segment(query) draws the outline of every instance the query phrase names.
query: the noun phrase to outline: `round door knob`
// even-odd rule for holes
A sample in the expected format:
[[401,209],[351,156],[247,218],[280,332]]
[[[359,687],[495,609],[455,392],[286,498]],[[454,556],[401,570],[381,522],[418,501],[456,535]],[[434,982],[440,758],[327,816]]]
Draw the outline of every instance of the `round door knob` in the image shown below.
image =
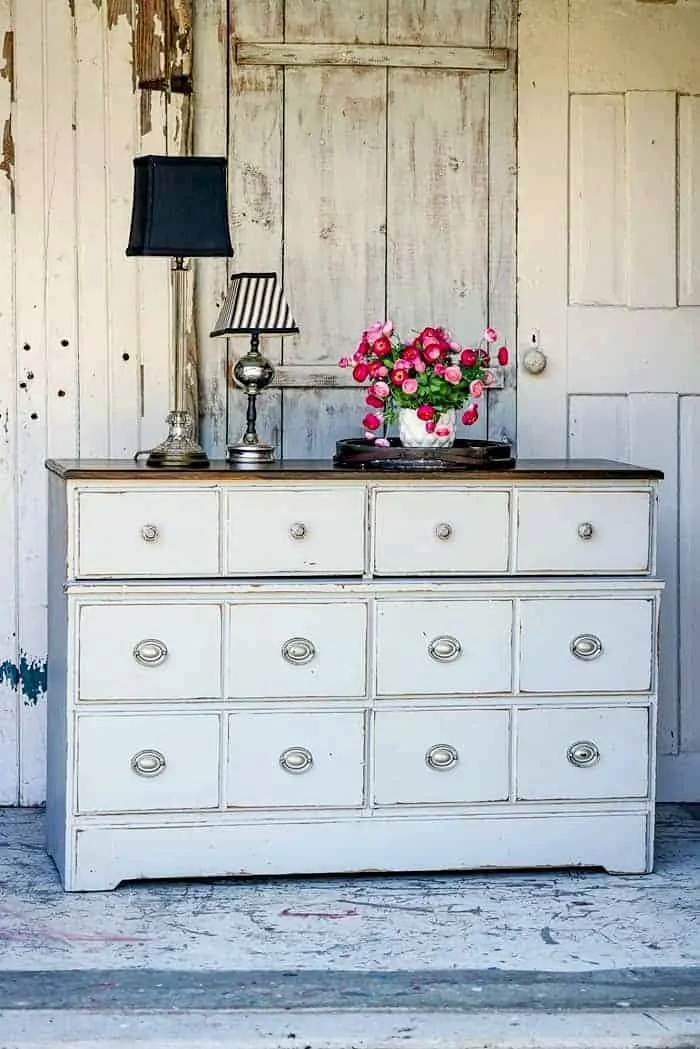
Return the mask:
[[290,525],[289,532],[291,538],[298,540],[305,538],[307,531],[306,527],[303,523],[297,522]]
[[537,375],[543,372],[547,365],[547,359],[544,353],[538,349],[528,349],[523,356],[522,361],[524,369],[530,374]]
[[441,522],[435,526],[435,534],[438,539],[445,541],[450,539],[453,533],[453,528],[449,523]]
[[168,650],[164,642],[158,639],[143,639],[134,646],[133,655],[135,659],[140,665],[148,667],[159,665],[167,658]]
[[438,744],[433,746],[426,752],[425,759],[427,766],[437,771],[443,771],[452,768],[458,763],[459,757],[458,751],[452,746],[448,744]]
[[438,662],[449,662],[458,658],[462,652],[462,647],[458,639],[450,636],[438,636],[430,641],[428,645],[428,653],[431,658]]
[[309,771],[313,765],[313,755],[307,748],[296,746],[286,749],[280,756],[279,763],[282,768],[289,773],[294,774],[300,774]]
[[141,537],[146,542],[156,542],[160,537],[159,528],[153,524],[144,524],[141,529]]
[[592,538],[594,531],[593,525],[589,522],[583,522],[577,526],[577,533],[580,539],[585,540],[589,540]]
[[581,740],[568,747],[567,752],[567,761],[576,767],[583,768],[590,767],[598,763],[600,759],[600,752],[595,743],[585,740]]

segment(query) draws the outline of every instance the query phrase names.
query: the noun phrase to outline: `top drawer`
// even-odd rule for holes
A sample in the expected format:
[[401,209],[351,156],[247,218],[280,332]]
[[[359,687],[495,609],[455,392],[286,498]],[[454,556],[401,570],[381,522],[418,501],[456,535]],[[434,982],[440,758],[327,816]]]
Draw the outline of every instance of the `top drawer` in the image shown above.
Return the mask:
[[76,539],[77,557],[76,574],[81,577],[166,577],[177,576],[206,577],[220,575],[219,538],[219,498],[216,489],[157,491],[140,488],[131,490],[97,491],[78,491]]
[[651,494],[647,491],[609,491],[599,490],[560,491],[543,488],[518,491],[516,573],[648,573],[651,569]]

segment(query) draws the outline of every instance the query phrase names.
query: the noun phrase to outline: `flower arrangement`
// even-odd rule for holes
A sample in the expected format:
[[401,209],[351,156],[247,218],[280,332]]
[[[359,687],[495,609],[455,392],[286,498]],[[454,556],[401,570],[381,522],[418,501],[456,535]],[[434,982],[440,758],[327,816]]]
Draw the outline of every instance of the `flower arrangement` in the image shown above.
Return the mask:
[[[364,332],[353,357],[340,357],[339,367],[352,368],[353,379],[360,384],[369,381],[366,403],[371,410],[362,419],[366,439],[388,446],[387,427],[396,420],[400,408],[413,409],[428,433],[440,438],[450,435],[445,413],[464,408],[461,421],[472,426],[479,417],[478,401],[495,378],[489,368],[491,361],[490,346],[499,339],[495,329],[487,327],[476,347],[462,347],[443,327],[426,327],[409,342],[404,342],[395,330],[392,321],[375,323]],[[497,351],[497,362],[504,367],[508,361],[508,349],[502,345]]]

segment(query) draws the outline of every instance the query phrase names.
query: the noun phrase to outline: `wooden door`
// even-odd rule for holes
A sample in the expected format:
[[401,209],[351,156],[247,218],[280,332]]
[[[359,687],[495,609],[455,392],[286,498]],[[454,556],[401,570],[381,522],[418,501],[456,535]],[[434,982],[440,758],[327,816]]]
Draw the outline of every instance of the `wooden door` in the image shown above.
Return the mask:
[[659,795],[667,800],[700,799],[700,649],[696,641],[700,610],[700,414],[700,66],[700,8],[683,0],[675,5],[625,0],[522,0],[519,33],[519,353],[518,445],[521,456],[589,456],[629,460],[666,471],[660,492],[660,574],[667,582],[662,606]]

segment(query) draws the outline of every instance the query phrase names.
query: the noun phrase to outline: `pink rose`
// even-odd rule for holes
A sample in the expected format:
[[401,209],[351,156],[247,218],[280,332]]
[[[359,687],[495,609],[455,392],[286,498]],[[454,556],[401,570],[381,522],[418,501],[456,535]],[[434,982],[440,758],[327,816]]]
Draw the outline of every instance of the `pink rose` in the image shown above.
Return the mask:
[[484,382],[479,379],[474,379],[470,384],[469,388],[469,392],[472,397],[477,398],[481,397],[484,391]]
[[384,401],[378,397],[373,395],[370,390],[370,392],[366,398],[365,403],[370,407],[378,409],[383,409],[384,405]]
[[388,447],[390,446],[390,441],[386,438],[376,438],[375,443],[377,446]]
[[371,431],[377,430],[381,425],[381,420],[375,413],[367,413],[363,419],[362,424],[365,429]]
[[376,397],[384,399],[388,397],[390,392],[390,388],[388,384],[379,380],[371,386],[371,391]]
[[498,349],[498,353],[497,355],[498,361],[501,366],[507,366],[509,359],[509,354],[508,350],[506,346],[502,346]]
[[416,414],[418,418],[424,421],[429,421],[433,419],[435,415],[435,409],[429,405],[422,405],[417,408]]
[[498,337],[498,335],[495,329],[491,327],[487,327],[484,332],[484,338],[487,342],[492,343],[496,341]]
[[369,367],[364,363],[357,363],[353,369],[352,375],[354,380],[359,383],[361,383],[365,381],[369,374]]
[[341,357],[338,362],[338,366],[342,368],[347,368],[351,366],[352,362],[349,357]]
[[404,393],[410,395],[416,393],[418,386],[417,379],[408,377],[403,383],[401,388]]
[[445,368],[444,373],[444,379],[449,383],[453,385],[458,385],[462,378],[462,372],[458,365],[450,365]]
[[477,421],[479,416],[478,407],[476,404],[470,404],[462,416],[462,420],[465,425],[473,425]]
[[466,367],[470,368],[476,365],[478,358],[478,356],[475,350],[467,348],[461,353],[460,358],[462,364]]
[[416,373],[423,373],[426,369],[426,365],[422,358],[418,357],[413,363],[413,368]]
[[440,377],[444,377],[445,369],[445,365],[441,363],[436,363],[434,366],[434,372],[436,376]]

